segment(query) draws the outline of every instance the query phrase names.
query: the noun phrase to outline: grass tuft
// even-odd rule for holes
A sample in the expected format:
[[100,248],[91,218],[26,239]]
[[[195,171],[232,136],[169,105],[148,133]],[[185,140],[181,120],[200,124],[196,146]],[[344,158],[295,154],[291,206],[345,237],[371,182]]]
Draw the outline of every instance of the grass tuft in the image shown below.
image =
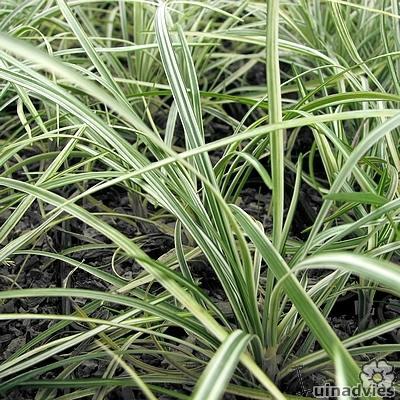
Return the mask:
[[[134,398],[160,399],[310,399],[314,382],[335,383],[340,387],[357,386],[365,362],[384,360],[398,373],[400,314],[400,230],[400,165],[399,8],[396,1],[218,1],[87,0],[5,1],[0,6],[0,304],[1,309],[0,396],[42,400]],[[398,381],[393,387],[398,396]]]

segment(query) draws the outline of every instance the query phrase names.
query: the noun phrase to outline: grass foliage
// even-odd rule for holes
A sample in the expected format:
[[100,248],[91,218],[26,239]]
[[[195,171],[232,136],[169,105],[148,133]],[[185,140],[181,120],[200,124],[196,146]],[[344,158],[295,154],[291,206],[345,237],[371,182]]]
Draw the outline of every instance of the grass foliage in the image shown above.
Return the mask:
[[[3,0],[0,6],[0,168],[0,261],[6,269],[18,265],[22,275],[31,258],[60,278],[54,287],[20,287],[17,275],[2,276],[4,291],[0,292],[2,304],[28,298],[57,298],[62,306],[53,314],[39,308],[36,313],[2,313],[1,320],[44,320],[45,328],[6,358],[0,366],[0,391],[4,396],[16,389],[35,389],[35,399],[105,399],[117,388],[134,388],[141,398],[218,399],[227,394],[250,399],[302,399],[302,395],[289,394],[298,366],[305,377],[317,374],[331,380],[339,369],[340,380],[352,385],[359,383],[360,364],[372,358],[395,357],[400,349],[399,338],[392,335],[385,345],[378,338],[400,329],[400,316],[389,320],[376,318],[377,296],[388,295],[399,310],[400,268],[393,262],[399,256],[400,86],[400,16],[396,0],[169,1],[123,0]],[[343,296],[355,295],[357,327],[348,339],[339,338],[332,325],[331,313]],[[270,228],[246,211],[241,195],[257,179],[271,195],[271,203],[261,213],[273,220]],[[76,371],[91,361],[107,363],[100,377],[81,378]],[[293,233],[298,220],[308,221],[299,203],[304,200],[316,214],[301,235]],[[81,288],[75,277],[78,273],[98,282],[97,288]],[[115,209],[104,202],[105,196],[129,199],[125,205]],[[149,251],[152,240],[166,245]],[[308,193],[321,200],[313,206]],[[124,269],[140,272],[121,276]]]

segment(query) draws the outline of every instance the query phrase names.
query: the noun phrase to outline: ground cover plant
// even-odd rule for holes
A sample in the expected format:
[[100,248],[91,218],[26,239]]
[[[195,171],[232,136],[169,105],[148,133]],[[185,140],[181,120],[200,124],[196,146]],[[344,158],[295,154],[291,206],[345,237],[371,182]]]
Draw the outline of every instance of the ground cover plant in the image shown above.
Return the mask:
[[0,397],[8,399],[304,399],[313,397],[312,387],[329,382],[343,388],[360,385],[366,364],[384,362],[390,366],[390,387],[398,395],[397,369],[400,365],[399,173],[400,97],[400,17],[397,0],[142,1],[138,0],[2,0],[0,7],[0,298]]

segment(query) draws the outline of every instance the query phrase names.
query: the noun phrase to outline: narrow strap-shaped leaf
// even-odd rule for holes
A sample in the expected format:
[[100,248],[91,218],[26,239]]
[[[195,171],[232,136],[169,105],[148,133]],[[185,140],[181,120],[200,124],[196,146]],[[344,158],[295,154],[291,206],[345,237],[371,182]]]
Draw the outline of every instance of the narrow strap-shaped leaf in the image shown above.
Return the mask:
[[251,338],[251,335],[247,334],[240,330],[236,330],[229,335],[224,341],[208,364],[206,368],[203,372],[194,390],[193,396],[193,400],[217,400],[221,398],[236,368],[240,358],[240,356],[245,349]]
[[[266,50],[267,84],[269,108],[269,121],[271,124],[282,122],[281,88],[280,81],[280,73],[278,44],[279,32],[279,0],[267,0],[267,35]],[[282,244],[283,214],[284,206],[284,132],[281,130],[277,130],[271,133],[270,141],[271,145],[271,164],[273,188],[272,193],[273,219],[273,242],[280,251]]]
[[398,293],[400,286],[400,268],[395,264],[385,261],[372,259],[368,257],[356,254],[347,253],[341,252],[343,253],[335,253],[323,254],[310,257],[298,264],[296,268],[339,268],[380,284],[388,287]]
[[334,201],[347,202],[366,204],[381,205],[388,203],[388,199],[382,196],[377,195],[373,193],[358,192],[354,192],[350,193],[340,192],[342,193],[336,193],[330,194],[324,197],[325,199]]

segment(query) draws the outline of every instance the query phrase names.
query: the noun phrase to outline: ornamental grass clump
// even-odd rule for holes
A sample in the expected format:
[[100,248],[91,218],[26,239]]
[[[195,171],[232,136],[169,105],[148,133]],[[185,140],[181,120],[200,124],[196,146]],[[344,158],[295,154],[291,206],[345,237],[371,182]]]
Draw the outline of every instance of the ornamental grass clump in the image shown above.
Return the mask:
[[134,398],[147,399],[307,399],[313,396],[313,387],[329,383],[343,389],[368,386],[368,372],[385,366],[382,380],[371,384],[397,393],[396,369],[399,365],[400,300],[399,236],[400,102],[400,16],[397,1],[282,0],[252,1],[49,0],[5,1],[0,7],[0,264],[1,336],[0,393],[5,398],[45,400]]

